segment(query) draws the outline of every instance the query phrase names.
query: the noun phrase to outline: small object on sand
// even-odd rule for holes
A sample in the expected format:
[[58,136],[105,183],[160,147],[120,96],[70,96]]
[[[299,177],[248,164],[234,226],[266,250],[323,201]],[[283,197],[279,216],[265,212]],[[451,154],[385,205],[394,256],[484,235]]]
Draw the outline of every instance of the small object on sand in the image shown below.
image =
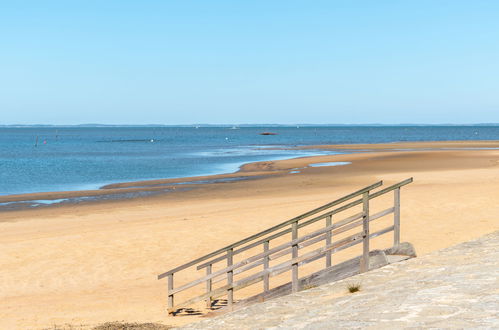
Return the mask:
[[264,132],[260,133],[260,135],[277,135],[277,133],[271,132]]

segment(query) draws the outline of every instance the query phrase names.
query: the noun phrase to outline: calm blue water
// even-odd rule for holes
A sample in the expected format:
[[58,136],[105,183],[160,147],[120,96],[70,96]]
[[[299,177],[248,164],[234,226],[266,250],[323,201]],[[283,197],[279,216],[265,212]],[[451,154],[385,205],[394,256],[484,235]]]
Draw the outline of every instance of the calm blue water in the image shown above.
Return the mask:
[[[499,140],[499,127],[422,127],[277,127],[269,128],[245,127],[233,130],[226,127],[162,127],[158,128],[142,127],[84,128],[80,127],[20,128],[0,128],[0,195],[48,191],[93,189],[109,183],[138,180],[181,177],[232,172],[237,170],[240,165],[248,162],[296,157],[332,152],[273,150],[272,147],[324,144],[373,143],[404,141],[443,140]],[[279,135],[267,136],[258,135],[264,131],[272,131]],[[34,146],[38,135],[38,146]]]

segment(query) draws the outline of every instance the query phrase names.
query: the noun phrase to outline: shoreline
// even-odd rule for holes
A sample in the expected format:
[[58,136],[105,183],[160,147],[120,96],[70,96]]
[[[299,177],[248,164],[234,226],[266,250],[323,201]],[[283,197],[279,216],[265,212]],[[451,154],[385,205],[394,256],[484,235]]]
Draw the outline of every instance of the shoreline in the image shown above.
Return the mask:
[[[158,191],[166,189],[170,189],[177,185],[192,185],[210,183],[206,181],[217,181],[235,179],[246,180],[261,175],[256,173],[248,173],[240,169],[248,164],[264,162],[276,162],[289,159],[314,157],[324,155],[320,152],[324,152],[327,150],[318,150],[314,153],[312,152],[295,157],[279,157],[268,160],[269,159],[233,164],[222,164],[224,168],[233,167],[235,170],[231,172],[217,172],[213,174],[207,174],[192,176],[188,176],[169,178],[148,179],[128,181],[119,181],[105,184],[91,183],[86,183],[75,186],[86,186],[97,187],[90,189],[60,190],[20,193],[0,195],[0,204],[7,203],[35,201],[46,201],[64,199],[87,197],[96,197],[110,195],[115,195],[139,192],[146,190],[151,191]],[[298,149],[293,147],[285,148],[276,148],[276,149],[293,151]],[[262,175],[267,175],[270,173],[264,173]],[[308,148],[312,150],[317,148]],[[162,188],[158,186],[166,186]],[[334,155],[335,153],[329,154]]]
[[[129,181],[106,184],[98,189],[25,193],[0,196],[0,212],[6,212],[43,207],[58,207],[71,204],[105,202],[109,200],[126,200],[176,192],[199,188],[202,185],[218,183],[224,180],[230,181],[249,180],[279,175],[295,174],[307,167],[313,167],[313,163],[345,162],[343,155],[363,154],[377,152],[402,152],[460,150],[490,150],[499,149],[499,141],[435,141],[413,142],[398,142],[378,144],[315,145],[309,146],[290,147],[289,149],[302,150],[315,150],[347,152],[328,155],[317,155],[243,163],[236,172],[197,176],[147,180]],[[295,163],[303,165],[302,159],[307,161],[306,166],[301,166],[286,165]],[[2,208],[2,204],[9,206],[16,203],[21,203],[12,207]],[[325,161],[314,162],[317,158]],[[49,202],[54,200],[62,202]]]
[[[499,149],[499,140],[464,140],[462,141],[429,141],[356,144],[318,145],[291,147],[285,149],[294,150],[308,150],[335,151],[339,153],[327,155],[315,155],[242,163],[236,172],[207,175],[118,182],[104,185],[96,189],[40,192],[4,195],[0,196],[0,213],[42,207],[58,207],[73,204],[103,202],[110,200],[126,200],[176,192],[199,188],[202,185],[234,181],[250,180],[272,176],[290,174],[297,174],[306,167],[314,167],[313,163],[332,163],[339,162],[343,166],[351,165],[349,161],[344,161],[342,155],[362,154],[377,152],[406,152],[427,151],[492,150]],[[305,167],[282,166],[285,164],[292,164],[294,160],[305,160],[309,161]],[[314,162],[314,159],[324,159],[328,157],[326,161]]]

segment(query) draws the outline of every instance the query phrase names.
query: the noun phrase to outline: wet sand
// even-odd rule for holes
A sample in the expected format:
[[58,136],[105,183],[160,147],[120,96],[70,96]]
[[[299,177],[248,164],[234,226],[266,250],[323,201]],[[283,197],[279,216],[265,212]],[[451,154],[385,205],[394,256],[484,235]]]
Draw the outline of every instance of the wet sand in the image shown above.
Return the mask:
[[[197,317],[170,317],[166,315],[166,282],[155,279],[157,275],[169,269],[370,184],[382,180],[389,184],[414,176],[414,182],[402,190],[402,240],[412,242],[420,255],[476,238],[499,229],[499,150],[486,148],[499,148],[499,141],[470,142],[398,143],[377,145],[320,146],[334,150],[370,150],[366,152],[247,164],[236,174],[199,178],[203,180],[230,177],[256,176],[251,180],[193,185],[187,190],[170,192],[142,198],[64,205],[0,213],[0,329],[41,329],[66,324],[90,326],[108,321],[157,322],[168,324],[184,324]],[[158,189],[191,178],[120,184],[106,188],[118,191]],[[342,166],[308,167],[311,163],[352,162]],[[50,193],[55,199],[89,192]],[[17,198],[46,199],[46,193],[33,196],[17,196]]]

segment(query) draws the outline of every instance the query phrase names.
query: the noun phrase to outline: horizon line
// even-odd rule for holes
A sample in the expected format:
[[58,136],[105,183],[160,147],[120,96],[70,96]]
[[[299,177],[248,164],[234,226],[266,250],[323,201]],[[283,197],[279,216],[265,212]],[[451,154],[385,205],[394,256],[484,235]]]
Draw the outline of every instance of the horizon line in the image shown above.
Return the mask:
[[377,123],[330,123],[326,124],[312,123],[291,123],[287,124],[275,123],[240,123],[224,124],[218,123],[214,124],[204,123],[178,124],[108,124],[92,123],[70,124],[0,124],[0,127],[204,127],[268,127],[272,126],[277,127],[304,126],[316,126],[314,127],[327,126],[499,126],[499,122],[493,122],[489,123],[409,123],[399,123],[395,124]]

